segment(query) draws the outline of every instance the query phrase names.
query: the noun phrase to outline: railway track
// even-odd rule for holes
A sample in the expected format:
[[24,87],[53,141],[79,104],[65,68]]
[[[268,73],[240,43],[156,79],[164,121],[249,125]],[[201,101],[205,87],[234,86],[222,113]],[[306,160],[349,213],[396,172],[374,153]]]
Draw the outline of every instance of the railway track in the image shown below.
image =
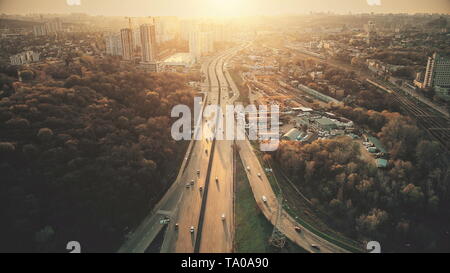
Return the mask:
[[387,93],[391,94],[395,101],[399,104],[401,108],[411,116],[414,117],[420,127],[433,139],[439,142],[444,148],[448,153],[450,150],[450,119],[439,113],[435,111],[428,106],[424,105],[420,102],[414,102],[405,96],[399,91],[394,88],[388,88],[384,86],[379,83],[369,80],[366,81]]

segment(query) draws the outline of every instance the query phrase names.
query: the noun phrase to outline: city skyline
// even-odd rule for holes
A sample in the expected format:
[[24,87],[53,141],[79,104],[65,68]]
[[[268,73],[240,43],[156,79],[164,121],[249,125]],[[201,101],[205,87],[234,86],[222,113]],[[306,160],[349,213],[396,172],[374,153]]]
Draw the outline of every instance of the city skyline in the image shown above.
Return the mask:
[[[450,15],[447,10],[450,0],[318,0],[107,0],[0,0],[0,220],[0,253],[148,253],[150,267],[158,266],[173,272],[204,268],[210,271],[238,270],[265,271],[287,266],[290,262],[299,268],[300,257],[308,253],[450,253]],[[225,253],[233,258],[198,259],[198,253]],[[150,253],[186,253],[165,261],[165,254],[152,257]],[[273,252],[282,262],[271,262]],[[254,259],[240,253],[255,253]]]
[[5,0],[0,3],[0,9],[3,13],[12,14],[51,13],[87,13],[93,15],[118,16],[167,16],[171,15],[187,17],[242,16],[296,14],[306,14],[310,12],[330,12],[342,14],[354,13],[433,13],[450,14],[450,2],[446,0],[432,0],[424,2],[413,2],[405,0],[346,0],[340,1],[324,0],[320,1],[300,0],[285,0],[281,1],[271,0],[188,0],[184,1],[174,0],[159,1],[155,0],[129,0],[125,10],[122,2],[117,0],[93,0],[89,1],[83,0],[47,0],[30,2],[23,0]]

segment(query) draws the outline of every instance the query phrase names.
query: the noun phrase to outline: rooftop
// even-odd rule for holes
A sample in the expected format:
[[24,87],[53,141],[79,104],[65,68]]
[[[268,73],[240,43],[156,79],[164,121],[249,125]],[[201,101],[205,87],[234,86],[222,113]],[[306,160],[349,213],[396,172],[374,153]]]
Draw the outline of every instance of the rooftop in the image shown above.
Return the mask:
[[162,61],[166,64],[171,65],[184,65],[192,63],[193,61],[192,55],[189,53],[177,53],[175,54],[170,56],[163,60],[165,61]]
[[382,159],[380,158],[376,160],[376,164],[378,168],[383,168],[387,167],[388,161],[386,159]]
[[301,135],[301,131],[297,130],[299,129],[293,128],[291,130],[286,133],[283,137],[283,139],[296,140],[297,140],[297,138]]

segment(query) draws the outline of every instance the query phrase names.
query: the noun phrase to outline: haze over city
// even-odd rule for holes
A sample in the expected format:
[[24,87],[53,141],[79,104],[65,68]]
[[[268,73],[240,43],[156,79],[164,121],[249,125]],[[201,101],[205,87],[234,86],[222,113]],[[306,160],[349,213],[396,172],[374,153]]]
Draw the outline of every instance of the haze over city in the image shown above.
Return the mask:
[[326,0],[319,1],[303,0],[182,0],[127,0],[125,9],[123,0],[42,0],[38,1],[20,0],[1,0],[0,5],[0,11],[4,13],[15,13],[19,14],[32,13],[62,13],[81,12],[96,15],[119,16],[180,16],[184,17],[195,16],[223,16],[299,14],[303,14],[311,12],[356,13],[441,13],[448,14],[450,10],[450,2],[446,0],[415,1],[407,0]]
[[[151,266],[161,265],[169,272],[247,269],[251,272],[279,270],[279,266],[303,268],[303,255],[321,253],[450,253],[450,0],[38,0],[0,0],[0,253],[147,253]],[[184,256],[154,255],[150,253],[188,253]],[[328,263],[322,256],[312,262],[315,266]],[[227,258],[215,256],[210,253],[227,253]]]

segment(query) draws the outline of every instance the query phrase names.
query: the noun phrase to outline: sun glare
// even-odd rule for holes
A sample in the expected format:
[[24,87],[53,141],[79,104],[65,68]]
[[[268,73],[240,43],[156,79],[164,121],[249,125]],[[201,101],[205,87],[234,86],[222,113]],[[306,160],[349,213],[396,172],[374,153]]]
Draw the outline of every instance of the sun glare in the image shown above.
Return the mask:
[[212,16],[235,16],[244,15],[247,11],[245,3],[247,1],[239,0],[209,0],[211,9],[210,12]]

